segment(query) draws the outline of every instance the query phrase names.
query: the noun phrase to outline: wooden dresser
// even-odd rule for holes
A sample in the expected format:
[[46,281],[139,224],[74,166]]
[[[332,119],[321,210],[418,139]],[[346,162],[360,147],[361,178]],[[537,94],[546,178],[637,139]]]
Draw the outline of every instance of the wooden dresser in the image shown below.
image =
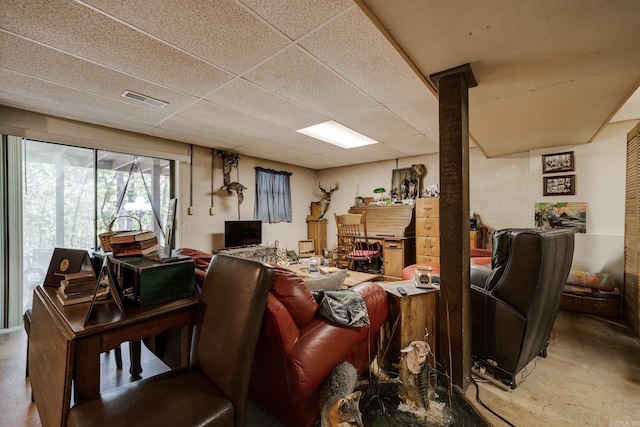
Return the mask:
[[440,249],[439,216],[439,198],[420,198],[416,200],[416,207],[415,211],[416,219],[416,264],[427,264],[435,266],[440,266]]
[[414,207],[407,205],[392,205],[390,206],[354,206],[349,209],[349,213],[360,214],[366,212],[366,224],[368,239],[372,241],[380,241],[383,247],[383,274],[388,277],[401,278],[403,268],[415,262],[415,226]]

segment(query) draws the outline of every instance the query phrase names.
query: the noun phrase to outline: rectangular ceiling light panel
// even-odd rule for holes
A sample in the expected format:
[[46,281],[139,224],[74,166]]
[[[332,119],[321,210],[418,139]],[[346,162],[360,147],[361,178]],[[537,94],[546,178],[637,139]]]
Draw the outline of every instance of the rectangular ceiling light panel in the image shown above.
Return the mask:
[[298,132],[306,135],[346,149],[379,143],[377,141],[359,133],[332,120],[297,130]]

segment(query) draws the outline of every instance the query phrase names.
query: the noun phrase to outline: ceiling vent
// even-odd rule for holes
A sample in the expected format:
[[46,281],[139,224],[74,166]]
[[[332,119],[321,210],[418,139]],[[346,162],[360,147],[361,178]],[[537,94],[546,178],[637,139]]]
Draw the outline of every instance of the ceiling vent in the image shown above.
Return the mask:
[[155,107],[164,108],[169,103],[156,99],[140,94],[130,91],[126,90],[122,95],[124,97],[139,101]]

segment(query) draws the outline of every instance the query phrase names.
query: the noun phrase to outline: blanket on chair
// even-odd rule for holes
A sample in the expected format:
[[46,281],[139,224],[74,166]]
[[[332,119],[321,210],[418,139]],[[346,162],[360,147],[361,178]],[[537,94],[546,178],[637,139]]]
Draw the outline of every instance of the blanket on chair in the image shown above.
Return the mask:
[[318,312],[320,314],[329,320],[344,326],[357,327],[370,327],[370,322],[367,309],[363,299],[358,293],[348,289],[332,291],[325,291],[320,289],[312,291],[314,297],[319,305]]

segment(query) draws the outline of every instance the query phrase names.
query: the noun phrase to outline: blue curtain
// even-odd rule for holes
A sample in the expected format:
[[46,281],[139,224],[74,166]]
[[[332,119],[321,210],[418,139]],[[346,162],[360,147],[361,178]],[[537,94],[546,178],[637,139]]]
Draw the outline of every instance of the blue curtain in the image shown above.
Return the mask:
[[286,222],[292,222],[292,216],[290,178],[292,173],[284,171],[278,171],[256,167],[256,200],[254,210],[254,219],[269,223]]

